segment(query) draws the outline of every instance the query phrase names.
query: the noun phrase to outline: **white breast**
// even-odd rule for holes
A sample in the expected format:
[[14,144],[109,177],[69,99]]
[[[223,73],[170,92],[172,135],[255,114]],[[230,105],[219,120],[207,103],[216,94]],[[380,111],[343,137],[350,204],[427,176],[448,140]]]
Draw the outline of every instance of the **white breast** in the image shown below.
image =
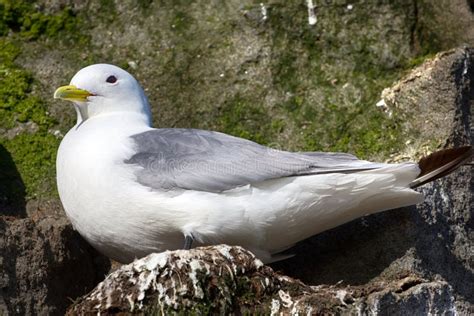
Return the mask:
[[147,189],[135,183],[132,167],[125,168],[123,161],[133,155],[133,145],[129,136],[150,129],[145,125],[137,122],[135,128],[133,120],[120,123],[120,116],[110,116],[91,118],[78,127],[71,128],[61,143],[57,158],[57,181],[59,194],[67,215],[75,227],[86,240],[103,253],[114,258],[117,252],[121,252],[125,249],[131,249],[130,244],[136,243],[140,238],[143,227],[141,222],[148,219],[141,216],[140,207],[135,200],[144,194],[148,194]]

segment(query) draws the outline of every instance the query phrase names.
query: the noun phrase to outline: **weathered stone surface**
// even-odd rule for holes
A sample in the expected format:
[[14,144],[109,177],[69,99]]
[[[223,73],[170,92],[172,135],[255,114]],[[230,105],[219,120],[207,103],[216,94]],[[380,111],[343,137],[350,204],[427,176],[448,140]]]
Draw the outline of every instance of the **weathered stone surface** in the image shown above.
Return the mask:
[[111,274],[90,293],[73,304],[66,314],[71,315],[90,313],[105,315],[118,313],[151,314],[243,314],[339,314],[376,314],[380,315],[435,314],[447,314],[455,312],[452,290],[446,282],[440,281],[428,282],[417,276],[408,276],[389,282],[373,282],[363,286],[346,286],[342,285],[309,287],[294,279],[276,273],[243,248],[222,245],[209,247],[153,254],[122,267]]
[[[309,239],[291,250],[296,256],[284,262],[274,264],[274,268],[310,284],[334,284],[340,280],[345,284],[364,284],[373,280],[390,280],[408,274],[415,274],[430,280],[442,280],[451,286],[457,313],[465,315],[474,313],[474,222],[473,218],[474,202],[474,185],[472,165],[462,167],[453,174],[419,188],[425,195],[425,202],[413,207],[390,211],[357,220]],[[384,91],[383,96],[388,109],[408,113],[404,119],[410,132],[415,130],[420,140],[407,145],[406,151],[390,159],[399,160],[408,157],[416,157],[427,151],[426,142],[433,141],[440,147],[451,147],[474,143],[472,129],[472,113],[474,78],[474,51],[469,48],[460,48],[439,55],[413,71],[393,87]]]
[[410,132],[406,137],[407,145],[403,153],[399,153],[391,158],[396,161],[409,159],[416,160],[422,155],[427,155],[432,149],[450,146],[459,146],[470,143],[470,109],[473,96],[472,85],[473,61],[472,57],[474,53],[472,48],[460,48],[441,53],[416,68],[392,87],[384,89],[382,93],[382,98],[379,104],[390,114],[396,112],[402,122],[403,129]]
[[67,306],[71,304],[71,300],[87,292],[102,280],[110,265],[108,260],[100,255],[75,232],[65,218],[45,216],[39,211],[30,218],[20,218],[0,216],[0,315],[59,315],[63,314]]

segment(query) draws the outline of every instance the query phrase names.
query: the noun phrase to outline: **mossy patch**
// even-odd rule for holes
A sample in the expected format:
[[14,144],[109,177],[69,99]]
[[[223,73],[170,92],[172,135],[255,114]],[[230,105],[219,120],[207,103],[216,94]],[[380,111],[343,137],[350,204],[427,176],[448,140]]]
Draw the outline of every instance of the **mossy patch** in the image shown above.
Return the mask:
[[56,190],[54,182],[55,168],[55,159],[57,150],[59,143],[58,139],[53,135],[44,131],[39,131],[33,134],[23,133],[16,136],[11,140],[7,141],[0,138],[0,142],[11,155],[25,186],[27,197],[31,198],[39,195],[44,196],[48,196],[54,194]]
[[[54,126],[55,122],[53,118],[48,115],[46,104],[38,97],[32,94],[34,82],[32,75],[14,63],[15,58],[19,55],[19,48],[12,41],[2,38],[0,42],[0,80],[2,84],[0,88],[0,129],[15,131],[9,135],[5,133],[0,136],[0,144],[9,154],[18,171],[15,179],[2,179],[2,186],[6,187],[5,191],[14,193],[23,192],[10,187],[22,182],[28,198],[38,195],[50,195],[55,193],[55,187],[53,182],[54,176],[54,164],[55,154],[59,143],[58,139],[49,132],[50,128]],[[33,131],[22,128],[22,123],[28,123],[35,127]],[[21,197],[6,197],[9,199]]]
[[18,48],[10,42],[6,40],[0,40],[0,79],[2,83],[0,87],[0,126],[7,129],[12,128],[19,122],[23,123],[29,121],[35,122],[38,125],[47,129],[53,124],[53,119],[46,114],[46,106],[41,99],[31,94],[32,85],[34,81],[32,75],[14,64],[13,62],[18,53]]
[[[52,130],[57,124],[54,118],[49,115],[47,103],[34,91],[37,84],[33,74],[16,64],[16,60],[26,43],[36,42],[57,44],[74,42],[76,47],[88,44],[89,36],[83,32],[80,32],[82,20],[76,16],[75,12],[68,6],[51,9],[35,1],[0,0],[0,82],[0,145],[4,148],[5,154],[1,156],[4,161],[10,160],[16,169],[14,179],[10,177],[0,179],[1,186],[5,188],[3,195],[16,195],[5,197],[9,200],[25,198],[17,194],[26,194],[26,198],[39,197],[46,198],[56,195],[55,174],[55,156],[60,140],[52,134]],[[19,182],[25,190],[16,190],[11,186],[18,186]]]
[[249,139],[262,144],[267,144],[271,142],[270,136],[272,127],[272,121],[266,114],[264,109],[258,104],[253,103],[252,100],[247,99],[240,96],[237,96],[226,101],[215,117],[215,122],[213,123],[217,129],[225,133],[244,138]]
[[[303,150],[336,151],[351,152],[363,158],[382,159],[401,148],[403,135],[400,123],[396,118],[389,118],[375,106],[383,89],[400,77],[408,56],[394,47],[389,51],[378,52],[379,31],[373,23],[377,22],[363,9],[355,13],[349,11],[343,6],[326,5],[318,10],[319,21],[315,26],[302,28],[293,28],[294,23],[307,25],[305,11],[286,6],[273,6],[269,22],[272,27],[271,35],[274,54],[272,60],[273,83],[287,98],[278,104],[281,116],[287,116],[293,123],[301,138],[296,148]],[[400,6],[401,14],[406,10],[406,6]],[[380,53],[387,55],[385,59],[380,58]]]
[[74,11],[69,6],[55,13],[47,13],[43,12],[43,8],[39,6],[33,1],[0,0],[0,36],[6,36],[10,32],[16,33],[23,38],[30,40],[34,40],[42,37],[57,38],[62,35],[67,35],[60,39],[73,39],[83,43],[86,39],[84,35],[79,35],[79,29],[78,24],[80,20],[76,18]]

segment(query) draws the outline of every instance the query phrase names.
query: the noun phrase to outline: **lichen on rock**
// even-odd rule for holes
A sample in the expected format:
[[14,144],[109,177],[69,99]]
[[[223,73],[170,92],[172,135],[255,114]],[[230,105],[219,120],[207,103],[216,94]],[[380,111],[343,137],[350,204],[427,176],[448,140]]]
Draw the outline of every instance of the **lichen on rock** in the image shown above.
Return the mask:
[[215,246],[153,254],[121,267],[112,273],[90,293],[73,304],[68,311],[67,315],[73,315],[89,313],[104,314],[128,313],[135,314],[158,314],[162,315],[181,314],[265,314],[273,315],[288,314],[294,315],[301,314],[372,314],[389,313],[402,314],[406,313],[425,314],[455,311],[452,289],[446,282],[439,281],[429,282],[417,276],[409,276],[389,282],[375,282],[362,286],[346,286],[342,285],[309,287],[294,279],[276,273],[243,248],[221,245]]
[[189,251],[181,250],[150,255],[120,268],[112,273],[92,291],[89,295],[78,302],[70,309],[69,314],[84,313],[94,311],[101,313],[112,311],[143,313],[161,313],[168,314],[173,312],[180,313],[190,312],[209,313],[222,313],[226,314],[238,310],[245,311],[247,305],[261,312],[265,310],[264,306],[258,307],[256,303],[263,299],[268,300],[267,295],[275,291],[279,282],[271,277],[271,269],[265,266],[249,252],[239,247],[224,246],[202,248]]

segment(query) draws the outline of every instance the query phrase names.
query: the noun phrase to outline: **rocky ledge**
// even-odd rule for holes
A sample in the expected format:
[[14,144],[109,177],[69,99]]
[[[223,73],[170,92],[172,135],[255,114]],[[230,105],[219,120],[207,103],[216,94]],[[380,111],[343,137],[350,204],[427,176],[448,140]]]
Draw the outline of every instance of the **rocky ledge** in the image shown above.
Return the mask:
[[149,314],[195,313],[202,314],[294,314],[361,314],[382,312],[389,314],[438,314],[455,310],[452,288],[445,281],[428,281],[416,275],[409,275],[397,280],[373,282],[363,286],[326,285],[322,286],[308,286],[299,281],[275,272],[243,248],[235,246],[220,245],[193,249],[189,251],[182,250],[153,254],[121,267],[112,273],[89,294],[78,301],[69,309],[68,315],[91,313],[104,314],[126,313]]

